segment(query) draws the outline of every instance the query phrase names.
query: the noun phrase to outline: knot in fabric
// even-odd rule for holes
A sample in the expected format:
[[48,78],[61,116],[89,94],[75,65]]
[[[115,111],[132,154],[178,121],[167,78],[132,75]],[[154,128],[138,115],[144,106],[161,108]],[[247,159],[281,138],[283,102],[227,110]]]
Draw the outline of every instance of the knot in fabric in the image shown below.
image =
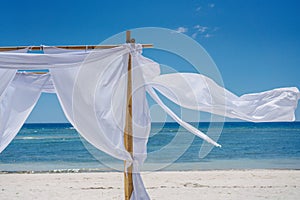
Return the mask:
[[140,55],[142,54],[142,50],[143,48],[141,44],[131,43],[127,43],[123,45],[123,46],[129,50],[131,55],[134,56]]

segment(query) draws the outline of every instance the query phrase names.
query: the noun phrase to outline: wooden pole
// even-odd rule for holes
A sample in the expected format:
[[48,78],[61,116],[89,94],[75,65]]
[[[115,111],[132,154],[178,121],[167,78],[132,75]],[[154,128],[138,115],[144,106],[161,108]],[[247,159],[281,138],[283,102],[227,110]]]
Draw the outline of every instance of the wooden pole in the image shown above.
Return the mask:
[[[121,45],[60,45],[54,47],[66,49],[79,50],[84,50],[101,49],[105,49],[114,48],[119,46]],[[0,52],[3,51],[17,50],[24,49],[28,47],[30,47],[30,50],[42,50],[43,48],[43,46],[8,46],[4,47],[0,47]],[[143,48],[151,48],[154,46],[151,44],[142,44]]]
[[[129,53],[128,63],[128,67],[127,88],[127,99],[126,114],[126,118],[124,134],[124,145],[126,150],[133,156],[133,139],[132,118],[132,69],[132,59],[130,54]],[[134,189],[133,187],[132,172],[132,165],[126,169],[126,160],[124,163],[124,184],[125,200],[130,200],[130,198]],[[131,37],[130,31],[126,31],[126,42],[129,43],[135,42],[134,41]]]

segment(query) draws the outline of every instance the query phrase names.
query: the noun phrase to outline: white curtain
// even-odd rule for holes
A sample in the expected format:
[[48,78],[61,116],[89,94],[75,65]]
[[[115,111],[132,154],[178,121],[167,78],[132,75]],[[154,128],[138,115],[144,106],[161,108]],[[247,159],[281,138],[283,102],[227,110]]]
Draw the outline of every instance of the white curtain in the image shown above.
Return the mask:
[[4,69],[0,69],[0,78],[1,82],[0,87],[0,102],[2,98],[2,96],[5,90],[9,84],[12,80],[16,72],[16,70]]
[[42,91],[43,91],[45,87],[47,92],[53,92],[50,88],[52,84],[50,83],[51,79],[49,74],[41,75],[31,74],[27,74],[17,73],[13,80],[9,85],[4,92],[3,96],[0,103],[0,153],[4,150],[16,135],[19,131],[22,126],[34,107],[37,102]]
[[[116,82],[119,80],[124,70],[123,64],[123,60],[128,52],[126,48],[120,48],[118,49],[111,49],[103,51],[102,55],[96,52],[98,59],[94,59],[94,55],[90,55],[83,63],[81,68],[76,70],[65,68],[60,69],[56,68],[50,70],[58,96],[64,111],[70,121],[83,137],[97,148],[117,158],[127,160],[132,160],[128,153],[124,150],[124,146],[122,142],[122,138],[123,118],[120,118],[117,122],[111,112],[110,104],[111,102],[111,94],[114,90]],[[98,84],[98,81],[108,81],[105,86],[97,88]],[[97,115],[109,115],[101,117],[100,121]],[[103,76],[104,70],[109,71]],[[119,102],[120,105],[125,102]],[[122,113],[122,107],[119,113]],[[98,79],[100,75],[102,79]],[[96,94],[98,98],[96,100]]]
[[133,118],[134,152],[133,159],[124,147],[124,135],[126,104],[127,64],[130,47],[123,47],[102,51],[102,54],[96,51],[91,53],[85,60],[79,70],[64,68],[59,69],[57,68],[49,69],[60,101],[66,116],[83,137],[97,148],[116,158],[127,161],[128,165],[133,164],[134,170],[133,178],[134,192],[131,199],[150,199],[143,185],[139,172],[139,165],[141,165],[146,157],[146,146],[150,129],[151,122],[150,122],[148,106],[146,100],[143,79],[135,73],[139,73],[139,69],[133,71],[133,86],[141,85],[142,89],[133,87],[133,91],[137,91],[133,95]]
[[[30,53],[8,52],[0,52],[0,68],[3,69],[27,70],[36,70],[52,68],[71,67],[79,67],[84,59],[88,54],[88,52],[79,51],[79,52],[70,51],[65,53],[45,54]],[[51,49],[53,48],[48,48]]]
[[[16,72],[16,70],[14,69],[7,69],[1,68],[5,66],[5,63],[1,63],[2,65],[0,67],[0,81],[1,79],[0,88],[0,100],[1,102],[1,98],[4,91],[7,87],[8,85],[12,80]],[[4,56],[8,54],[6,53],[16,53],[14,54],[21,53],[26,53],[28,50],[28,48],[26,48],[22,49],[13,51],[2,52],[2,53]]]
[[[59,49],[51,47],[44,47],[45,54],[30,54],[13,52],[5,53],[0,53],[0,148],[0,153],[11,142],[27,118],[42,92],[56,92],[65,114],[67,118],[83,137],[97,148],[118,159],[127,161],[128,165],[133,164],[134,172],[133,177],[134,189],[131,200],[150,199],[146,191],[139,173],[139,168],[147,157],[147,144],[150,131],[151,123],[146,96],[146,92],[177,122],[191,132],[216,146],[221,146],[199,130],[179,118],[159,97],[158,92],[182,107],[255,122],[270,121],[291,121],[295,119],[294,112],[297,106],[300,94],[297,88],[281,88],[254,94],[249,94],[238,97],[225,89],[219,86],[212,80],[200,74],[182,73],[160,75],[159,65],[151,60],[141,56],[142,50],[141,45],[133,45],[128,44],[112,49],[89,51],[72,51]],[[132,98],[133,104],[132,111],[134,147],[133,157],[124,149],[124,131],[126,114],[127,76],[128,53],[132,54],[133,66],[132,74],[133,94]],[[50,73],[41,75],[40,74],[18,73],[12,81],[17,69],[49,69]]]

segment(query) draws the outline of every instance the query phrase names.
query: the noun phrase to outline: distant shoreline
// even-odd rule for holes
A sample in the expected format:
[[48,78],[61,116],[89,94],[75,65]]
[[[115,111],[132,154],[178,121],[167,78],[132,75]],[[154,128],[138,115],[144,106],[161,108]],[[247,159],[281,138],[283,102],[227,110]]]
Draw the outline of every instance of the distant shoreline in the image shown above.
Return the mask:
[[[252,159],[220,160],[204,160],[201,162],[187,162],[173,163],[168,165],[163,163],[148,163],[147,161],[141,169],[141,171],[146,173],[150,172],[171,172],[180,171],[184,172],[203,171],[230,171],[265,170],[300,170],[300,160],[297,158],[283,159],[279,159],[260,159],[256,160]],[[44,163],[29,162],[27,163],[16,163],[4,164],[0,165],[1,167],[0,174],[25,174],[70,173],[91,173],[122,172],[124,166],[122,161],[115,163],[108,163],[107,162],[108,166],[103,165],[101,162],[87,163],[59,163],[54,161],[46,164]]]
[[[232,121],[218,122],[200,121],[198,122],[187,122],[190,123],[222,123],[227,124],[236,123],[253,124],[273,124],[277,123],[281,124],[294,123],[300,123],[300,121],[282,122],[255,122],[237,121]],[[39,125],[56,124],[60,124],[71,125],[71,123],[67,122],[31,122],[27,123],[24,123],[25,127],[27,125]],[[176,122],[172,121],[168,121],[166,122],[151,122],[151,124],[165,124],[163,123],[172,124],[179,124]]]

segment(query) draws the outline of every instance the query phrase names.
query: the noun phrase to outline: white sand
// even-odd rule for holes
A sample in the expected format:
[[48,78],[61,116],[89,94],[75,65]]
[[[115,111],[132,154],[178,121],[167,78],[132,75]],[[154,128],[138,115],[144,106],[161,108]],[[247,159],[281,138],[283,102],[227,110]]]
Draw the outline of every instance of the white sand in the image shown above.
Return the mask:
[[[143,172],[143,178],[151,199],[156,200],[166,199],[179,200],[196,200],[203,199],[207,200],[220,199],[239,200],[252,199],[283,199],[285,200],[300,199],[300,171],[294,170],[246,170],[244,171],[235,170],[231,171],[207,171],[185,172]],[[59,199],[70,200],[75,200],[80,199],[84,200],[123,199],[123,173],[64,173],[60,174],[0,174],[0,200],[9,200],[20,199],[25,200],[40,199],[44,200],[48,199],[55,200]]]

